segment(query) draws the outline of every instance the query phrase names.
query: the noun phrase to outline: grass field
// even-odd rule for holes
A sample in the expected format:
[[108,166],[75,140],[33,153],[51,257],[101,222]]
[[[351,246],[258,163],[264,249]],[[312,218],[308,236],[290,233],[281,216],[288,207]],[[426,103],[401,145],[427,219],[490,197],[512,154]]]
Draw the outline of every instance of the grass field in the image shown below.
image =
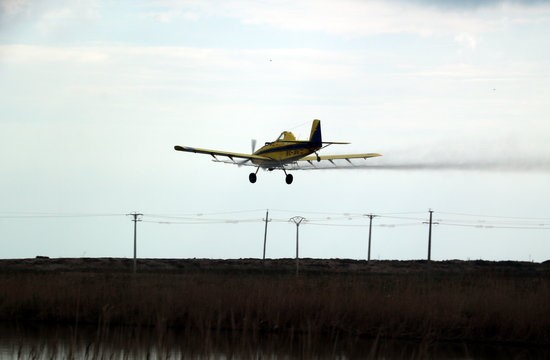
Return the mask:
[[301,259],[299,276],[295,274],[296,266],[294,260],[286,259],[262,261],[253,259],[223,260],[189,259],[185,260],[157,259],[139,260],[137,274],[132,274],[132,261],[128,259],[47,259],[0,260],[0,321],[13,324],[32,323],[94,327],[100,331],[121,326],[153,329],[160,334],[169,330],[191,331],[205,338],[229,333],[254,338],[269,334],[340,337],[352,337],[521,344],[550,345],[550,263],[463,261],[430,262],[420,261],[373,261]]

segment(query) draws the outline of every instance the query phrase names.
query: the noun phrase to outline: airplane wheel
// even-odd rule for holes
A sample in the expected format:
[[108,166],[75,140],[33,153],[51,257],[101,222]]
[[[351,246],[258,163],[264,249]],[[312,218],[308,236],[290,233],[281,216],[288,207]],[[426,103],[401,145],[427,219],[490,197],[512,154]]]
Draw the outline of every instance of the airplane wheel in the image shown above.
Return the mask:
[[249,180],[251,183],[255,183],[257,179],[257,177],[255,173],[250,173],[249,176]]
[[292,184],[293,180],[293,175],[291,174],[287,174],[286,176],[286,180],[285,178],[287,184],[290,184],[288,185]]

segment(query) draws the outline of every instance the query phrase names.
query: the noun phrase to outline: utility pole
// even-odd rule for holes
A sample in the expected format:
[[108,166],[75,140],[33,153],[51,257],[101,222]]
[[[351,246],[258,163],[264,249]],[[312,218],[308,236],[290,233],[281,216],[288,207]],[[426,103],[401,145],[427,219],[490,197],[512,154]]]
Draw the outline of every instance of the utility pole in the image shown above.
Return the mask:
[[134,212],[136,213],[127,214],[127,216],[133,216],[134,228],[134,238],[133,259],[133,272],[136,273],[137,269],[137,222],[142,220],[137,218],[140,216],[143,216],[143,214]]
[[265,222],[264,238],[263,251],[263,259],[265,262],[266,249],[267,233],[269,218],[269,212],[270,211],[266,210],[266,215],[265,219],[263,219]]
[[429,212],[429,229],[428,254],[428,261],[431,261],[431,247],[432,221],[433,210],[430,209]]
[[299,216],[295,216],[288,220],[296,225],[296,275],[298,275],[299,271],[299,228],[300,224],[306,220],[304,217]]
[[369,219],[369,228],[368,247],[368,252],[367,261],[370,262],[371,254],[371,241],[372,227],[372,223],[373,217],[377,216],[376,215],[370,214],[368,215]]
[[430,209],[429,212],[429,222],[422,222],[425,224],[429,224],[429,228],[428,245],[428,256],[427,260],[430,261],[431,261],[431,249],[432,231],[432,224],[438,224],[438,222],[432,222],[432,216],[434,211]]

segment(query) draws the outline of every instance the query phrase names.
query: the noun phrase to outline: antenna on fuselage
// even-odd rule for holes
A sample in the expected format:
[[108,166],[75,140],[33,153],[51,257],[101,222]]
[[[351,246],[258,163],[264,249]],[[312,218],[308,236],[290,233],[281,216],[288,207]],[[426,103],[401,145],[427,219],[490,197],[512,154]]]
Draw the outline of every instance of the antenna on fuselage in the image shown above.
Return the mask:
[[299,127],[301,127],[305,125],[309,124],[309,121],[305,121],[307,122],[304,122],[294,126],[295,127],[290,128],[289,131],[293,130]]

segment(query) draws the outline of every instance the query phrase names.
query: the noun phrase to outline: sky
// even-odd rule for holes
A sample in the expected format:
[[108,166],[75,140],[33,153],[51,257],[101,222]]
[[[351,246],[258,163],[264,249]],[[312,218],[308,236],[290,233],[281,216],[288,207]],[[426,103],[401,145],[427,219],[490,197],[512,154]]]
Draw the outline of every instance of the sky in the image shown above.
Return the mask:
[[[269,214],[266,254],[267,258],[294,258],[297,226],[287,220],[298,215],[306,219],[299,227],[300,257],[366,259],[370,214],[373,214],[371,259],[426,259],[429,209],[433,210],[432,260],[463,259],[546,261],[550,254],[550,1],[439,1],[421,0],[363,1],[198,1],[2,0],[0,8],[0,258],[57,257],[133,257],[133,212],[143,214],[138,225],[138,258],[262,258],[266,210]],[[351,169],[294,171],[294,184],[286,185],[282,171],[260,171],[255,185],[248,182],[249,167],[212,163],[210,156],[173,151],[174,144],[249,153],[252,139],[272,141],[285,129],[302,139],[308,138],[312,119],[321,119],[324,141],[349,141],[351,145],[333,145],[319,154],[376,152],[384,155]]]

